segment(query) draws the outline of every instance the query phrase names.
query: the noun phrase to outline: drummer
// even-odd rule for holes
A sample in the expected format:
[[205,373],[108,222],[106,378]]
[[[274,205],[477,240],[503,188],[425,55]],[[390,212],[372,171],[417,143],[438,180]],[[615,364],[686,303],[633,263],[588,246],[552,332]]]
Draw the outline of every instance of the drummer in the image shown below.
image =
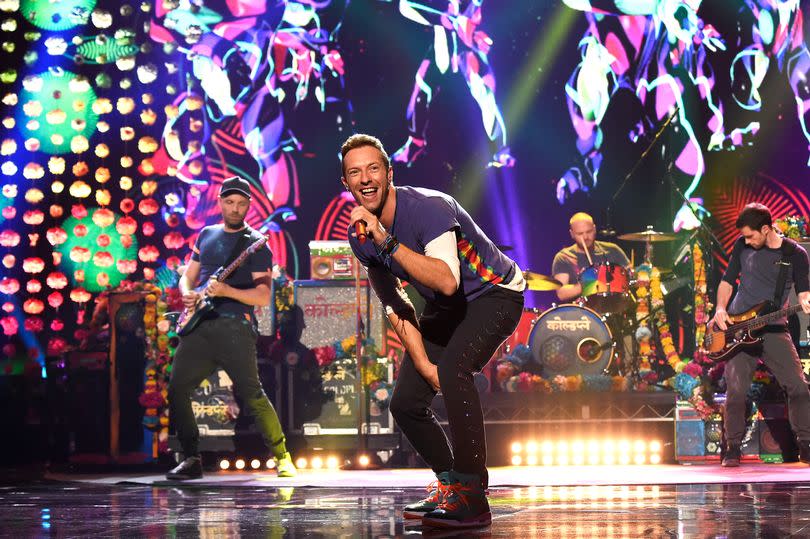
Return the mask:
[[561,250],[555,255],[552,266],[552,276],[564,285],[556,291],[559,299],[564,302],[570,302],[582,296],[582,287],[579,277],[582,271],[592,265],[610,263],[630,269],[630,261],[622,249],[617,244],[601,241],[596,241],[596,227],[593,219],[588,213],[578,212],[573,215],[570,220],[570,234],[575,243]]

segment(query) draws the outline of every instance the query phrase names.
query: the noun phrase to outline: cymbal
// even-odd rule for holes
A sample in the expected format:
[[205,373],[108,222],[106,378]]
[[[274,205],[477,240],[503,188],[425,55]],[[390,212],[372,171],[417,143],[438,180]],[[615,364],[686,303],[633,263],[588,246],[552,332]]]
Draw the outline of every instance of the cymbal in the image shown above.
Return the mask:
[[553,278],[552,277],[529,271],[524,271],[524,277],[527,282],[527,286],[529,290],[538,291],[552,291],[560,288],[564,285],[559,281]]
[[629,233],[623,234],[618,236],[618,239],[629,241],[658,242],[669,241],[675,240],[678,238],[677,234],[660,232],[649,229],[642,232]]

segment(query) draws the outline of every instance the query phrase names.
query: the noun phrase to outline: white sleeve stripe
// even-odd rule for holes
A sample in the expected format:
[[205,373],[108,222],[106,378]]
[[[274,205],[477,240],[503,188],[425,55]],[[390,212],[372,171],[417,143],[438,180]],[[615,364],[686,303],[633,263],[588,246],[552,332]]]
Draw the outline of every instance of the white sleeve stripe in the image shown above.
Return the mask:
[[456,286],[460,286],[461,271],[455,232],[454,230],[449,230],[444,233],[427,244],[425,248],[425,255],[429,257],[438,259],[444,261],[449,268],[456,282]]

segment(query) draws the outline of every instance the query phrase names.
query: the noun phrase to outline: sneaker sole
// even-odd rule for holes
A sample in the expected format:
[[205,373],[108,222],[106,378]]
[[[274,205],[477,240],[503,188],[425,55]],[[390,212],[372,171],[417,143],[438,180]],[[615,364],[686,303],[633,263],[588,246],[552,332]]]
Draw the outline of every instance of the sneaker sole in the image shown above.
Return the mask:
[[166,475],[166,479],[169,480],[178,480],[182,481],[187,480],[201,479],[203,477],[202,475],[198,476],[188,476],[170,475]]
[[422,519],[422,518],[427,512],[404,511],[403,514],[403,518],[406,519]]
[[444,519],[422,518],[422,525],[438,528],[447,528],[454,529],[465,528],[484,527],[491,524],[491,512],[486,512],[472,519],[460,521],[456,520]]

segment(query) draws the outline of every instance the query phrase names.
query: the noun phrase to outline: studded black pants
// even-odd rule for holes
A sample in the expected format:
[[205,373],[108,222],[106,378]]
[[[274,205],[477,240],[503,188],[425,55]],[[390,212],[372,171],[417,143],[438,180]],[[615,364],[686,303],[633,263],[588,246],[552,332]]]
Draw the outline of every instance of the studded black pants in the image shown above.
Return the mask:
[[441,391],[446,406],[452,446],[430,408],[435,392],[416,370],[409,354],[404,355],[391,403],[391,412],[400,428],[414,448],[436,473],[452,470],[462,473],[478,475],[485,489],[488,484],[488,475],[486,467],[486,444],[482,411],[479,396],[473,382],[473,375],[482,369],[505,339],[512,334],[518,323],[524,303],[523,294],[499,287],[493,287],[490,291],[468,303],[446,307],[428,304],[419,320],[426,351],[431,362],[437,365]]

